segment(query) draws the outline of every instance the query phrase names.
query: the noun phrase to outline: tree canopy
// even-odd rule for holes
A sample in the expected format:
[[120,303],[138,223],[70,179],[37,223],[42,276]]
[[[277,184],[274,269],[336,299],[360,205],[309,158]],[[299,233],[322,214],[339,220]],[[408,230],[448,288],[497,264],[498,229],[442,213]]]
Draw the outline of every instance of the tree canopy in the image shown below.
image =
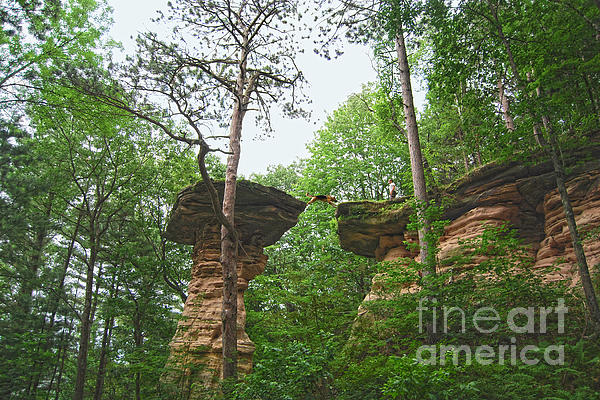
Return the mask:
[[[224,303],[226,378],[235,377],[238,243],[233,223],[236,181],[247,178],[308,201],[307,195],[332,195],[342,202],[365,200],[396,211],[405,203],[388,199],[388,179],[394,179],[404,199],[425,190],[428,205],[434,205],[437,192],[489,162],[552,162],[567,219],[570,195],[564,188],[568,152],[597,145],[600,138],[600,3],[596,0],[431,0],[415,1],[327,0],[312,2],[257,0],[224,1],[171,0],[155,21],[173,33],[142,32],[135,52],[117,63],[115,42],[109,37],[110,11],[105,2],[90,0],[0,0],[0,355],[0,399],[184,399],[186,392],[168,383],[170,345],[188,295],[192,250],[165,239],[172,204],[180,190],[199,181],[226,180],[224,197],[211,196],[221,225],[223,280],[231,294]],[[445,273],[423,278],[423,264],[380,262],[350,253],[340,248],[335,206],[318,201],[309,205],[293,228],[265,251],[269,259],[264,273],[250,282],[245,298],[247,333],[256,345],[252,373],[232,380],[219,396],[238,399],[479,399],[600,399],[600,350],[595,329],[600,266],[583,264],[578,254],[581,288],[547,283],[534,273],[517,235],[507,227],[489,228],[481,236],[462,241],[456,263],[477,264],[457,280]],[[569,308],[569,332],[529,338],[543,353],[555,343],[565,344],[566,363],[560,368],[543,363],[432,365],[417,362],[417,348],[435,338],[417,330],[419,297],[436,298],[440,305],[471,310],[488,304],[505,319],[514,307],[543,307],[562,298]],[[314,33],[316,52],[331,58],[343,52],[342,41],[359,42],[371,48],[378,78],[344,100],[315,131],[305,158],[238,177],[243,128],[252,123],[269,132],[271,114],[277,106],[288,117],[306,117],[309,106],[300,90],[305,82],[296,60]],[[505,345],[511,341],[510,331],[498,331],[484,337],[468,329],[444,336],[448,344]],[[570,227],[573,245],[598,241],[598,226]],[[407,71],[413,83],[422,82],[426,102],[409,107]],[[421,151],[422,187],[415,190],[414,147]],[[420,295],[393,289],[413,280],[422,283]],[[374,301],[362,301],[383,282],[391,289]],[[433,217],[432,208],[424,214],[435,228],[444,224]],[[431,240],[430,262],[436,264],[435,240]],[[476,256],[486,256],[486,262],[473,263]]]

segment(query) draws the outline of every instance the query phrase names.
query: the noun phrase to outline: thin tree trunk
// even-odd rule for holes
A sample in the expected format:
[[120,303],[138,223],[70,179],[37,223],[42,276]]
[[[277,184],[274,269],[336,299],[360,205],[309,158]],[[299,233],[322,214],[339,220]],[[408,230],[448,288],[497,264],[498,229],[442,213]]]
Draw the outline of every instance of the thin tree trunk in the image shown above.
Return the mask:
[[[228,231],[226,227],[222,225],[221,234],[221,260],[223,279],[223,302],[222,315],[223,337],[223,379],[236,378],[237,374],[237,282],[237,245],[233,238],[233,234]],[[237,173],[240,155],[240,139],[244,114],[241,94],[234,107],[230,130],[230,148],[231,155],[228,157],[223,202],[223,213],[232,227],[234,225]]]
[[[586,257],[583,249],[582,242],[576,223],[572,206],[565,186],[566,176],[563,166],[559,159],[559,147],[551,121],[547,115],[542,115],[541,119],[548,136],[549,144],[545,144],[545,141],[541,141],[544,149],[550,154],[555,174],[557,189],[560,195],[575,254],[577,261],[578,269],[584,292],[586,302],[586,306],[590,315],[596,334],[600,334],[600,308],[598,304],[597,298],[590,275]],[[537,87],[536,92],[538,97],[542,97],[542,87]]]
[[65,363],[68,352],[67,350],[68,344],[68,337],[70,339],[73,328],[73,317],[69,323],[69,330],[66,336],[67,342],[62,348],[63,349],[61,362],[57,379],[57,384],[55,394],[55,400],[59,400],[61,392],[60,386],[61,386]]
[[89,343],[91,328],[91,318],[93,294],[94,269],[97,256],[97,246],[95,232],[96,230],[94,218],[90,224],[90,240],[91,246],[89,259],[87,263],[86,286],[83,311],[81,315],[81,324],[79,346],[77,362],[77,370],[73,400],[83,400],[84,394],[84,389],[87,370],[87,359],[89,347]]
[[510,113],[510,105],[509,100],[505,93],[504,84],[501,76],[497,84],[500,104],[501,104],[503,111],[504,118],[506,127],[508,131],[513,132],[515,131],[515,124],[513,119]]
[[465,172],[469,172],[470,168],[468,158],[466,152],[464,148],[464,142],[463,144],[464,138],[462,128],[460,125],[457,131],[457,134],[459,142],[461,142],[461,153],[463,158],[463,162],[465,167]]
[[[54,326],[60,300],[60,294],[62,291],[72,256],[75,241],[80,225],[82,215],[80,212],[76,223],[74,232],[71,238],[67,251],[67,255],[63,264],[63,268],[60,275],[58,287],[52,292],[50,306],[49,308],[51,316],[48,322],[48,330],[50,334]],[[53,339],[50,339],[41,344],[43,351],[47,351],[52,344]],[[48,391],[49,392],[53,383],[57,369],[57,365],[55,365],[52,373]],[[37,379],[33,387],[33,395],[37,391],[38,381]],[[60,348],[58,352],[59,355],[56,362],[58,363],[60,359]]]
[[[464,136],[463,127],[463,114],[458,95],[457,94],[455,98],[456,102],[457,110],[459,118],[459,126],[457,132],[458,139],[461,144],[461,152],[466,172],[469,172],[470,168],[468,159],[467,154],[465,150]],[[461,86],[461,97],[464,98],[466,88],[461,81],[460,88]]]
[[[141,326],[141,318],[138,301],[134,298],[136,309],[135,314],[133,318],[134,332],[134,340],[135,346],[137,351],[141,351],[143,343],[143,334]],[[139,370],[135,374],[135,400],[141,400],[141,374]]]
[[65,259],[58,283],[57,289],[55,289],[52,302],[51,309],[50,327],[54,326],[56,315],[60,301],[60,295],[64,287],[65,281],[72,257],[75,243],[81,224],[81,220],[83,216],[83,212],[80,211],[76,223],[75,228],[70,240]]
[[[108,360],[108,351],[110,344],[114,322],[114,315],[111,314],[105,321],[102,340],[98,371],[97,375],[94,395],[93,400],[101,400],[103,393],[107,362]],[[111,297],[112,299],[116,298],[118,291],[118,286],[115,290],[115,282],[113,281],[111,288]]]
[[[36,357],[32,367],[30,369],[32,375],[31,376],[28,387],[26,392],[28,397],[35,398],[40,378],[42,374],[43,364],[45,362],[40,362],[39,358],[42,351],[46,349],[48,345],[48,341],[50,340],[50,332],[46,333],[48,339],[40,341],[37,345],[37,348],[35,352]],[[41,327],[39,333],[42,338],[46,330],[47,325],[46,322],[45,315],[42,315],[41,322]]]
[[42,267],[44,251],[48,235],[48,230],[49,222],[52,210],[54,196],[51,192],[48,199],[48,203],[44,211],[43,220],[39,226],[35,236],[35,240],[32,246],[33,254],[26,274],[23,278],[19,293],[20,304],[23,310],[23,315],[28,316],[31,314],[31,310],[33,299],[33,294],[35,283],[37,279],[39,269]]
[[407,137],[409,146],[414,191],[414,195],[417,202],[417,213],[421,226],[418,231],[420,250],[420,256],[421,262],[427,266],[423,271],[423,275],[435,274],[435,263],[431,262],[429,255],[429,249],[426,237],[426,234],[429,230],[429,222],[425,216],[422,208],[426,206],[428,201],[421,149],[419,140],[417,123],[410,79],[410,73],[403,29],[401,23],[398,28],[398,33],[395,38],[395,45],[398,58],[398,62],[400,73],[400,79],[402,87],[402,94],[406,124]]
[[478,167],[481,167],[483,164],[481,152],[479,143],[479,139],[480,138],[476,137],[476,142],[475,157],[477,161]]
[[[226,225],[221,226],[221,260],[223,280],[222,329],[223,347],[222,351],[223,359],[223,379],[237,379],[237,311],[238,303],[237,270],[238,243],[236,232],[230,232]],[[227,160],[226,174],[222,210],[224,216],[230,227],[234,230],[237,174],[241,150],[241,136],[243,123],[251,93],[254,91],[257,76],[253,75],[248,78],[247,63],[248,51],[248,33],[246,30],[242,36],[242,45],[239,59],[240,61],[236,85],[234,104],[231,121],[229,140],[229,148],[230,154]],[[224,391],[225,397],[230,398],[228,386]]]
[[[98,299],[99,295],[99,290],[101,286],[101,283],[103,275],[103,265],[101,262],[98,271],[96,275],[96,284],[93,296],[92,306],[90,316],[90,321],[95,321],[95,314],[97,310]],[[95,340],[91,341],[95,342]]]
[[588,91],[588,96],[592,105],[593,112],[596,117],[598,123],[600,123],[600,109],[598,105],[598,103],[595,97],[592,89],[592,85],[590,83],[590,76],[586,74],[585,73],[582,77],[586,87],[587,93]]
[[600,333],[600,309],[589,271],[586,257],[584,251],[581,238],[577,227],[571,202],[566,189],[564,168],[558,157],[558,146],[552,125],[548,117],[543,115],[542,120],[547,132],[550,144],[550,153],[554,169],[558,192],[559,192],[571,238],[577,262],[586,302],[587,307],[595,327],[596,333]]
[[[63,353],[67,351],[66,346],[63,345],[66,337],[70,337],[72,319],[69,324],[69,328],[68,335],[64,329],[63,330],[59,339],[58,343],[58,347],[54,367],[48,387],[46,394],[46,400],[49,399],[55,379],[57,379],[57,373],[59,373],[59,376],[62,376],[62,370],[59,371],[59,364],[61,369],[64,365],[64,359],[61,363]],[[59,382],[56,390],[58,390]]]
[[[50,193],[48,198],[49,202],[46,208],[42,225],[37,233],[34,247],[35,251],[32,260],[30,274],[29,278],[25,284],[26,287],[23,299],[26,305],[26,315],[30,314],[33,298],[34,283],[37,279],[39,270],[43,264],[44,249],[48,238],[48,228],[53,204],[54,194]],[[36,357],[33,365],[30,370],[32,372],[26,393],[27,397],[35,398],[41,375],[42,364],[37,356],[39,356],[41,351],[47,349],[48,345],[48,340],[42,340],[38,345],[35,353]],[[45,315],[42,315],[39,333],[43,336],[47,326]],[[29,329],[38,330],[33,325]]]
[[499,19],[497,10],[489,0],[488,5],[495,22],[498,35],[502,42],[505,48],[509,62],[516,82],[519,89],[523,89],[524,87],[512,50],[510,42],[506,36],[503,31],[502,25]]

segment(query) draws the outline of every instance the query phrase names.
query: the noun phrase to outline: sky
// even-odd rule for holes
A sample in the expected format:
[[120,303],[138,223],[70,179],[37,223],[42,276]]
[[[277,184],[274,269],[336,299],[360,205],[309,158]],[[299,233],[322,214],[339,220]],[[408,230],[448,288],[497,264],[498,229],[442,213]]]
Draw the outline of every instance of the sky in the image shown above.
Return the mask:
[[[310,122],[300,119],[286,119],[273,110],[272,126],[274,130],[270,137],[259,139],[265,135],[255,126],[253,115],[246,116],[242,134],[242,143],[239,173],[244,176],[249,177],[251,173],[264,173],[269,165],[288,165],[298,159],[307,157],[306,144],[313,139],[315,131],[322,127],[327,117],[352,94],[361,91],[362,85],[376,80],[376,74],[372,67],[369,48],[355,45],[346,45],[342,56],[335,60],[327,60],[317,55],[309,48],[295,60],[309,83],[304,91],[313,103],[307,106],[312,115]],[[134,51],[134,42],[132,38],[139,32],[157,30],[151,21],[158,9],[166,10],[167,0],[108,0],[109,5],[113,8],[114,25],[108,34],[114,39],[123,43],[126,52]]]

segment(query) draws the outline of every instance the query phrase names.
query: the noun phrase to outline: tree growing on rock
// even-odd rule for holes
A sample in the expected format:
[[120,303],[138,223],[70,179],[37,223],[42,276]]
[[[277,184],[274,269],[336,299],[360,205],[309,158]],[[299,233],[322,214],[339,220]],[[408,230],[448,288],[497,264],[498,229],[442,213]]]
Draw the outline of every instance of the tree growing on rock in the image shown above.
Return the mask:
[[423,210],[428,204],[424,168],[414,103],[409,62],[409,55],[406,38],[410,33],[416,31],[416,22],[420,12],[421,2],[379,0],[346,0],[334,1],[324,1],[331,6],[329,13],[332,26],[337,27],[333,35],[329,35],[330,27],[325,27],[326,35],[334,40],[339,37],[338,32],[342,27],[347,33],[346,37],[352,37],[355,41],[362,42],[371,41],[380,49],[393,45],[396,55],[395,61],[403,106],[405,122],[405,126],[401,131],[408,141],[414,191],[414,196],[417,203],[417,212],[420,222],[418,231],[421,261],[426,265],[422,275],[435,274],[435,262],[429,249],[428,239],[430,223]]
[[[85,69],[70,69],[69,78],[79,88],[100,101],[150,122],[174,140],[198,147],[198,166],[211,198],[215,215],[222,226],[221,239],[221,258],[224,286],[222,316],[223,336],[223,379],[236,377],[237,266],[238,241],[234,226],[234,213],[237,173],[241,149],[240,143],[244,119],[249,111],[257,111],[257,119],[269,129],[270,105],[278,102],[288,116],[297,116],[303,113],[296,108],[299,100],[296,90],[303,77],[293,60],[297,50],[294,40],[299,5],[294,1],[256,0],[216,1],[180,0],[169,4],[169,11],[158,18],[157,22],[174,24],[172,41],[164,41],[155,33],[144,33],[137,38],[138,52],[126,67],[113,68],[109,74]],[[205,166],[205,155],[217,151],[228,154],[223,199],[219,198]],[[228,127],[229,135],[215,135],[211,132],[217,124],[222,128]],[[118,79],[118,85],[108,84]],[[228,141],[223,149],[223,139]]]

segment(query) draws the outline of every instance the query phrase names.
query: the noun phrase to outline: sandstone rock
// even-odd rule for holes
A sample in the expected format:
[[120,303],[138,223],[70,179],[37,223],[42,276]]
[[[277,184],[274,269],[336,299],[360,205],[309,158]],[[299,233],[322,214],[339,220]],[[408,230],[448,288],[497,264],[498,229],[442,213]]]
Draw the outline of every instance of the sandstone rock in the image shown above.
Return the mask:
[[[537,269],[558,264],[558,271],[544,276],[548,280],[566,279],[572,286],[578,282],[577,267],[560,197],[557,191],[553,170],[550,162],[528,165],[513,162],[504,164],[492,163],[482,167],[456,182],[438,195],[447,204],[443,218],[450,221],[440,239],[438,259],[443,262],[460,251],[459,241],[475,238],[483,232],[486,225],[496,226],[508,222],[517,230],[530,254],[535,260],[533,268]],[[417,253],[407,248],[406,243],[416,241],[416,232],[406,232],[411,210],[409,206],[396,201],[380,202],[367,202],[340,203],[336,214],[341,247],[347,250],[382,261],[391,261],[406,257],[416,259]],[[580,154],[569,158],[567,189],[572,202],[577,223],[583,233],[600,225],[600,147],[588,149],[585,158]],[[600,263],[600,243],[596,241],[585,241],[584,246],[590,267]],[[382,296],[371,293],[365,300]],[[379,288],[377,277],[373,280],[375,288]],[[453,267],[447,263],[443,269]]]
[[[217,223],[203,181],[181,191],[173,208],[166,234],[167,239],[181,243],[194,245],[192,275],[188,289],[188,297],[184,307],[183,314],[171,343],[170,367],[174,370],[169,379],[187,390],[190,399],[199,398],[204,388],[213,386],[221,376],[222,362],[221,310],[223,285],[220,259],[220,227]],[[268,259],[263,253],[263,248],[274,243],[291,227],[297,223],[298,217],[307,204],[276,189],[241,180],[237,186],[235,224],[244,248],[239,252],[238,267],[238,339],[239,373],[247,373],[251,369],[254,346],[244,329],[246,317],[243,294],[250,280],[264,271]],[[221,199],[225,182],[214,182]]]
[[[274,244],[282,235],[286,231],[297,223],[298,215],[305,209],[305,203],[292,197],[281,191],[271,187],[267,187],[248,181],[237,181],[235,219],[236,227],[241,237],[242,242],[249,243],[260,241],[263,247]],[[184,244],[195,245],[197,232],[202,232],[205,226],[216,225],[216,221],[210,200],[207,193],[203,182],[199,182],[194,185],[184,189],[179,193],[172,211],[166,234],[167,239]],[[222,199],[224,186],[224,181],[214,182],[220,199]]]

